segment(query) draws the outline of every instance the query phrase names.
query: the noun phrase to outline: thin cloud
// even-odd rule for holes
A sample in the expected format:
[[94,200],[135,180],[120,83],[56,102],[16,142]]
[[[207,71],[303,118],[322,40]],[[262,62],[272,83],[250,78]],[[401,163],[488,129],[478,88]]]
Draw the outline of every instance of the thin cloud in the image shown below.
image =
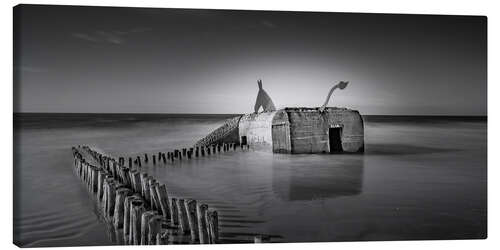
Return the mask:
[[99,30],[89,33],[83,33],[77,32],[70,34],[75,38],[86,41],[96,43],[102,43],[117,44],[115,45],[121,44],[125,42],[125,36],[133,34],[138,33],[146,32],[152,30],[151,28],[136,28],[129,30],[121,30],[107,31]]

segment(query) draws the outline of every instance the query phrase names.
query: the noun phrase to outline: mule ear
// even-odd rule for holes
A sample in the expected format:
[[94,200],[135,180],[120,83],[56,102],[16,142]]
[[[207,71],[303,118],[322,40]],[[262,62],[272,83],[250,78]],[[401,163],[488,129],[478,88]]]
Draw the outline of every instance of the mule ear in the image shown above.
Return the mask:
[[260,80],[257,81],[258,83],[259,88],[262,88],[262,80],[258,79]]

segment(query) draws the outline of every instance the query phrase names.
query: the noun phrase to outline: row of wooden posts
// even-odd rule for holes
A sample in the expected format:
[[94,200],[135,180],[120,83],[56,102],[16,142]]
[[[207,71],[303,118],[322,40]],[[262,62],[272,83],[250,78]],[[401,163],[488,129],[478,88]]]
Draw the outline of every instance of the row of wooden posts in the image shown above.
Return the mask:
[[[231,151],[231,150],[235,151],[238,147],[236,143],[224,143],[220,144],[214,144],[206,146],[199,146],[188,148],[176,149],[173,151],[165,153],[159,151],[158,154],[149,154],[145,153],[143,157],[139,156],[132,157],[128,157],[128,168],[132,169],[134,165],[135,166],[141,167],[143,162],[147,164],[151,158],[153,165],[159,164],[163,161],[163,164],[171,163],[175,163],[177,161],[182,161],[184,157],[184,159],[189,159],[207,156],[213,154],[219,154],[225,152]],[[118,162],[120,165],[125,166],[125,157],[119,157]],[[249,145],[240,145],[241,149],[249,149]],[[102,164],[103,160],[103,156],[99,156],[98,161]]]
[[[98,203],[102,209],[104,218],[112,223],[116,230],[122,229],[125,244],[138,245],[161,245],[175,242],[175,235],[189,237],[191,243],[214,244],[219,241],[218,218],[218,213],[208,209],[208,205],[200,203],[193,199],[186,199],[169,197],[165,183],[161,184],[151,176],[125,166],[120,162],[111,157],[102,154],[86,146],[72,147],[74,159],[75,172],[87,187],[90,193],[95,194]],[[84,154],[92,156],[96,165],[91,164],[92,160],[87,160]]]

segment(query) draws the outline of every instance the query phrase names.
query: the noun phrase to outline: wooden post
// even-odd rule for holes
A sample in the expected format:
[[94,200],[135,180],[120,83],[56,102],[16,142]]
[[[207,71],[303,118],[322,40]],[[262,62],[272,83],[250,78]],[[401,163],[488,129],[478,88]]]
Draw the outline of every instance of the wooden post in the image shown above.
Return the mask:
[[187,151],[187,150],[188,149],[184,148],[182,150],[182,156],[184,156],[185,158]]
[[133,200],[131,204],[131,212],[130,210],[131,215],[130,219],[131,227],[130,233],[129,242],[134,245],[139,245],[141,240],[141,216],[144,211],[145,211],[144,202],[139,200]]
[[205,156],[205,153],[203,145],[201,148],[201,155],[202,157]]
[[127,242],[128,244],[129,240],[129,237],[131,225],[130,217],[131,219],[130,213],[131,205],[132,201],[137,200],[141,201],[140,200],[140,196],[139,198],[137,195],[132,195],[125,197],[124,204],[124,209],[123,228],[123,235],[126,243]]
[[137,171],[136,170],[129,172],[131,173],[131,177],[134,191],[138,193],[142,193],[142,189],[140,179],[140,173]]
[[115,184],[113,180],[113,179],[108,177],[107,179],[106,177],[106,196],[105,213],[107,217],[111,218],[113,215],[114,210],[114,206],[116,191]]
[[146,152],[144,155],[144,162],[147,163],[148,161],[148,156]]
[[170,220],[173,226],[174,225],[178,225],[178,213],[176,203],[176,198],[172,198],[171,197],[169,206],[170,210]]
[[166,164],[166,160],[165,153],[162,153],[163,163]]
[[199,236],[200,244],[207,244],[208,242],[208,236],[206,218],[206,211],[208,208],[209,207],[205,204],[198,204],[197,207],[198,226],[199,232]]
[[104,175],[104,170],[100,169],[98,171],[98,189],[97,193],[98,201],[100,201],[103,195],[103,185],[104,179],[105,173]]
[[149,190],[148,190],[150,198],[150,205],[151,209],[158,210],[162,211],[161,210],[159,203],[159,199],[157,193],[156,195],[155,186],[159,184],[152,177],[148,179]]
[[206,215],[207,223],[207,227],[209,244],[217,244],[218,242],[218,236],[219,232],[218,227],[218,216],[217,211],[208,211],[207,209]]
[[98,179],[99,173],[97,168],[93,168],[92,171],[92,193],[96,193],[98,189]]
[[178,220],[180,228],[181,234],[187,234],[189,231],[189,223],[187,217],[186,209],[184,203],[184,199],[180,199],[180,198],[176,200],[176,203],[178,215]]
[[129,168],[132,169],[132,159],[133,158],[129,157]]
[[[147,202],[149,202],[151,201],[150,192],[149,186],[148,177],[147,173],[141,173],[140,175],[140,179],[142,191],[142,195]],[[153,163],[154,161],[154,154],[153,156]]]
[[156,216],[151,217],[148,223],[148,245],[152,245],[156,244],[156,237],[161,234],[161,229],[162,217],[158,215],[154,215]]
[[123,167],[121,173],[122,177],[121,178],[123,182],[124,185],[128,187],[131,187],[131,181],[129,173],[130,169],[125,167]]
[[156,165],[156,155],[153,155],[153,164]]
[[207,151],[207,155],[210,155],[211,154],[210,150],[210,146],[207,146],[206,149]]
[[124,215],[124,204],[126,197],[130,195],[131,194],[131,190],[127,188],[120,188],[116,190],[116,195],[114,213],[113,222],[114,226],[116,229],[121,228],[123,227]]
[[140,156],[137,156],[137,161],[140,168],[142,166]]
[[196,242],[198,239],[198,231],[199,233],[197,218],[197,204],[196,200],[188,199],[184,201],[185,203],[186,212],[190,229],[191,239],[192,242]]
[[141,220],[141,239],[140,244],[143,245],[148,245],[149,243],[149,221],[153,216],[157,215],[157,212],[152,210],[148,211],[144,211],[146,212],[142,213]]
[[169,200],[167,192],[166,185],[164,184],[162,185],[155,185],[155,190],[158,197],[158,201],[162,212],[162,216],[166,219],[170,218],[171,217]]

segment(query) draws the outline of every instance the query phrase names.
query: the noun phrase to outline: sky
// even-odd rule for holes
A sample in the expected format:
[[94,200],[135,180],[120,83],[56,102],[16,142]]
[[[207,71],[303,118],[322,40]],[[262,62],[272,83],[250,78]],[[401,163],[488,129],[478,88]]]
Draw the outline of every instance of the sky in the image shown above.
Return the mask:
[[333,93],[329,106],[355,109],[366,115],[487,115],[487,31],[485,17],[473,16],[357,14],[353,13],[245,11],[178,9],[21,5],[14,7],[14,112],[153,113],[249,113],[253,111],[258,89],[257,80],[262,79],[264,89],[272,99],[277,108],[290,107],[318,107],[322,105],[331,87],[340,81],[349,81],[348,87]]

